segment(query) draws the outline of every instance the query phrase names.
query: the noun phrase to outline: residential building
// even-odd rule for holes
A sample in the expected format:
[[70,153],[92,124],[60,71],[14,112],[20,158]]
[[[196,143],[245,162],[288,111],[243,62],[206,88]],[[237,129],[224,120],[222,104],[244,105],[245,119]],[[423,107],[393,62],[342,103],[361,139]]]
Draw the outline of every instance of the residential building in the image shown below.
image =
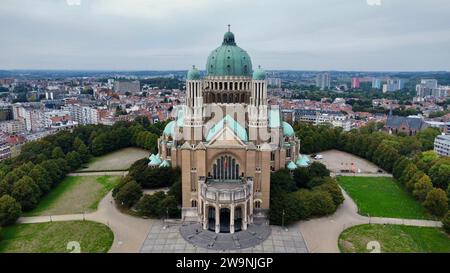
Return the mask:
[[434,143],[434,150],[438,155],[443,156],[450,156],[450,135],[440,135],[436,137]]
[[320,73],[316,75],[316,86],[320,88],[320,90],[323,90],[330,89],[330,77],[329,73]]
[[138,81],[114,81],[114,91],[120,94],[130,93],[133,94],[139,93],[141,89],[140,88],[140,82]]
[[381,79],[377,78],[373,78],[372,81],[372,88],[375,89],[381,89],[382,87],[381,83]]
[[359,89],[360,87],[360,79],[358,78],[352,78],[351,88],[354,89]]

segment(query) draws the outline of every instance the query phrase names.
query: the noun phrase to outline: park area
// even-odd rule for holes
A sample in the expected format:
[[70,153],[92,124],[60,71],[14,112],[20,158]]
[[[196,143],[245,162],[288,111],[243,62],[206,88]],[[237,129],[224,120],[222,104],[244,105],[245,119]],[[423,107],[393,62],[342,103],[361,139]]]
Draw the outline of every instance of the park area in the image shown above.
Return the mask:
[[68,176],[46,196],[43,199],[35,209],[24,214],[24,216],[41,216],[88,213],[96,210],[99,203],[103,198],[119,181],[120,177],[108,176]]
[[340,186],[347,192],[357,205],[359,214],[366,216],[377,217],[401,218],[410,219],[434,219],[433,216],[429,215],[423,206],[422,206],[404,189],[392,177],[374,177],[352,176],[338,176],[337,180]]
[[131,165],[138,160],[148,157],[151,153],[148,151],[143,149],[132,147],[127,148],[123,149],[108,154],[103,156],[93,158],[86,167],[79,170],[76,172],[90,172],[113,171],[124,171],[128,170]]
[[113,232],[105,225],[99,223],[87,221],[69,221],[65,222],[53,222],[34,224],[20,224],[0,229],[0,253],[67,253],[76,250],[70,247],[70,242],[74,242],[80,246],[80,252],[85,253],[106,253],[111,248],[114,238]]
[[365,224],[352,227],[344,231],[339,238],[339,249],[345,253],[360,253],[371,252],[367,248],[367,244],[374,241],[379,243],[381,253],[450,253],[450,238],[442,229],[429,227],[421,227],[398,225],[389,225]]

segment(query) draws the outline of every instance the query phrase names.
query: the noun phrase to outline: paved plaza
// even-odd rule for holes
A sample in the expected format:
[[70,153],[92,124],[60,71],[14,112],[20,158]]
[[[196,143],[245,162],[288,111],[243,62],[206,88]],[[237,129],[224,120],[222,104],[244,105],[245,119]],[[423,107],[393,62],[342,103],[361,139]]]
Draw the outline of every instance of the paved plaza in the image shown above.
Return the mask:
[[[233,234],[216,234],[213,232],[201,230],[202,236],[193,239],[199,244],[193,244],[184,239],[179,229],[186,228],[196,230],[196,224],[185,224],[185,226],[180,222],[175,222],[167,224],[162,221],[158,221],[153,224],[145,241],[141,249],[140,253],[307,253],[308,249],[302,236],[298,229],[293,229],[286,231],[277,226],[270,226],[254,235],[255,227],[249,228],[249,232],[243,231]],[[253,243],[251,247],[248,246],[256,237],[259,241],[258,245]],[[237,248],[235,242],[237,237],[242,248]],[[228,250],[220,249],[216,246],[229,246]],[[207,238],[214,238],[215,234],[217,237],[215,241],[212,239],[207,243]],[[215,242],[212,247],[208,247],[210,242]]]

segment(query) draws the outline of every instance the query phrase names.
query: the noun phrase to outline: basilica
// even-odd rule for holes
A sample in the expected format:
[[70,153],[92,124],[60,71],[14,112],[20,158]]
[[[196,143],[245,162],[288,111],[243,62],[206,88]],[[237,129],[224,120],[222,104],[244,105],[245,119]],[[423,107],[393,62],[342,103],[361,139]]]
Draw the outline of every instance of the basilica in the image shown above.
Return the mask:
[[248,53],[237,45],[234,34],[229,30],[224,35],[222,44],[211,52],[206,61],[206,72],[204,76],[195,66],[188,70],[186,84],[186,98],[184,104],[174,110],[173,119],[165,128],[163,134],[158,141],[159,154],[151,156],[149,165],[156,167],[180,167],[182,175],[182,218],[201,223],[203,229],[221,233],[234,233],[245,229],[254,222],[254,218],[264,215],[270,205],[270,173],[281,168],[294,169],[308,163],[300,154],[300,141],[296,138],[293,128],[282,120],[279,107],[268,105],[266,73],[260,67],[253,69],[252,61]]

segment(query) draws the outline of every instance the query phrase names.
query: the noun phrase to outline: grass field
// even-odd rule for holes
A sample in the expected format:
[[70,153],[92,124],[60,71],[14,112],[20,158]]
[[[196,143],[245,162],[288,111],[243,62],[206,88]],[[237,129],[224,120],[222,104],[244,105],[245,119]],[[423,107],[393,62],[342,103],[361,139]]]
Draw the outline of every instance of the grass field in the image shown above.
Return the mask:
[[100,201],[114,186],[119,181],[119,177],[103,176],[80,176],[76,177],[68,177],[55,188],[46,196],[43,199],[35,209],[24,214],[24,216],[52,215],[75,214],[86,212],[91,212],[96,210]]
[[84,168],[77,171],[79,172],[83,172],[106,171],[121,171],[128,170],[131,165],[138,160],[149,156],[150,152],[146,150],[134,147],[130,147],[114,152],[108,154],[100,157],[93,158],[89,164]]
[[416,219],[434,219],[414,198],[395,181],[389,177],[347,177],[341,176],[337,178],[338,182],[357,204],[360,214],[368,216],[397,218]]
[[381,252],[388,253],[450,253],[450,238],[442,229],[426,227],[419,227],[396,225],[371,225],[367,224],[352,227],[341,233],[339,240],[339,248],[341,252],[350,253],[359,253],[370,252],[367,248],[367,243],[371,241],[378,241],[381,247]]
[[67,249],[67,244],[72,241],[80,243],[81,252],[86,253],[106,253],[111,247],[113,242],[114,236],[111,230],[105,225],[98,223],[87,221],[70,221],[66,222],[56,222],[33,224],[21,224],[0,229],[0,253],[65,253],[70,252],[74,249]]

